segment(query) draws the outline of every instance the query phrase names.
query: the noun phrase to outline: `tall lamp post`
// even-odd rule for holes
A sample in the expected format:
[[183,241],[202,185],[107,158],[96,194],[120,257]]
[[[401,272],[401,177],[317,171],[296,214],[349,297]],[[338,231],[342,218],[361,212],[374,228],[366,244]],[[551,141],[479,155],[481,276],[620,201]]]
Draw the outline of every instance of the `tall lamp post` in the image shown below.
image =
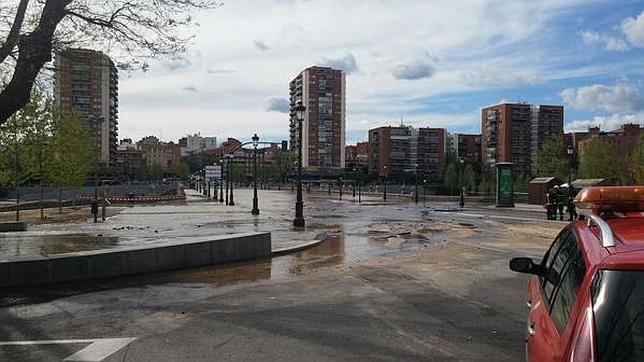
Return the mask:
[[571,188],[572,176],[572,161],[573,157],[574,149],[572,145],[568,145],[567,150],[569,168],[568,177],[568,181],[569,189]]
[[302,187],[302,139],[303,129],[302,131],[304,115],[306,110],[306,108],[299,99],[295,108],[295,112],[296,118],[298,125],[298,169],[297,192],[296,204],[295,205],[296,213],[294,221],[294,227],[305,227],[305,222],[303,214]]
[[355,165],[352,169],[353,175],[353,185],[352,196],[355,200],[356,194],[356,169]]
[[232,175],[233,166],[233,162],[232,162],[234,157],[233,155],[229,155],[228,162],[229,166],[229,170],[228,177],[230,184],[230,191],[229,206],[233,206],[235,205],[234,200],[233,185],[234,181]]
[[386,201],[387,199],[387,165],[384,165],[383,168],[383,200]]
[[464,164],[464,159],[460,157],[459,161],[460,167],[460,186],[459,188],[460,192],[460,196],[459,205],[461,209],[464,207],[464,192],[463,188]]
[[362,172],[360,168],[359,171],[358,170],[360,176],[358,182],[358,202],[361,203],[361,194],[362,176]]
[[253,207],[251,211],[252,215],[259,215],[258,203],[257,184],[257,180],[258,176],[257,171],[257,149],[259,142],[259,138],[255,132],[252,138],[253,145],[254,149],[253,155],[254,169],[254,177],[253,200]]
[[414,193],[415,193],[414,198],[416,205],[419,201],[418,186],[418,170],[419,164],[417,163],[415,163],[415,186]]
[[224,159],[224,163],[225,167],[224,168],[226,177],[225,186],[226,190],[225,191],[225,205],[228,206],[229,204],[229,182],[230,176],[228,170],[229,164],[228,159],[228,155],[226,155]]
[[224,203],[223,188],[224,164],[223,159],[224,158],[220,159],[220,180],[219,184],[220,188],[219,197],[219,203]]

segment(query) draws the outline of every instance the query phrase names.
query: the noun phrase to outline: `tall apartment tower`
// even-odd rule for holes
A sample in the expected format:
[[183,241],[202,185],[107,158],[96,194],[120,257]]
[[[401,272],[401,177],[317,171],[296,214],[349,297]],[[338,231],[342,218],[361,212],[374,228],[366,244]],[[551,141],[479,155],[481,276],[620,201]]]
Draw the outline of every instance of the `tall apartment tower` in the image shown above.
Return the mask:
[[74,111],[86,122],[88,127],[96,138],[96,145],[100,163],[115,165],[116,157],[118,130],[118,71],[111,59],[102,52],[84,49],[71,49],[56,54],[55,61],[55,98],[61,113],[70,113]]
[[537,155],[543,144],[551,137],[563,134],[563,116],[564,112],[562,106],[534,106],[527,104],[504,103],[482,109],[482,128],[481,151],[484,168],[491,168],[498,162],[512,162],[514,171],[524,173],[530,173],[536,171],[536,161]]
[[306,69],[290,82],[290,146],[292,152],[297,152],[299,144],[297,122],[294,109],[300,99],[306,108],[303,122],[302,137],[302,166],[310,171],[336,169],[345,168],[345,115],[346,111],[345,100],[345,74],[340,70],[336,70],[331,68],[314,66]]
[[395,174],[413,173],[417,171],[432,176],[438,176],[442,171],[445,165],[447,146],[447,133],[445,129],[437,128],[416,128],[409,126],[402,125],[400,126],[388,126],[380,127],[369,130],[369,146],[368,163],[369,173],[384,176]]
[[556,105],[541,105],[532,108],[531,139],[531,170],[534,175],[537,171],[537,157],[544,143],[554,137],[559,137],[563,136],[564,107]]

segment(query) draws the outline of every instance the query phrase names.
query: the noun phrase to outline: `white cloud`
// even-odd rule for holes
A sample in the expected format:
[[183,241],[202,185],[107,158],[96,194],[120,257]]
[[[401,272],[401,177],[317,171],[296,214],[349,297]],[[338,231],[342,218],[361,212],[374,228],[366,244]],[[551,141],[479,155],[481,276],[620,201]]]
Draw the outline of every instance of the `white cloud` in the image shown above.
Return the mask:
[[628,41],[635,46],[639,47],[644,48],[644,10],[635,18],[629,17],[622,22],[622,29]]
[[641,110],[644,106],[644,102],[638,88],[631,84],[625,83],[621,83],[614,86],[609,86],[597,84],[590,86],[575,88],[568,88],[561,92],[561,97],[565,103],[579,110],[595,112],[599,111],[616,112],[631,112]]
[[410,63],[399,65],[392,69],[391,74],[397,79],[413,80],[425,78],[428,78],[434,75],[435,69],[433,65],[426,61],[416,61]]
[[226,69],[216,69],[209,67],[207,67],[205,72],[208,74],[228,74],[235,73],[235,71],[234,70]]
[[624,51],[628,49],[628,44],[622,39],[601,34],[596,32],[590,31],[585,31],[580,34],[585,45],[602,45],[605,49],[615,51]]
[[172,71],[189,67],[192,65],[192,61],[186,57],[179,57],[171,59],[170,59],[164,62],[163,64],[165,68]]
[[290,107],[289,100],[285,98],[281,97],[276,97],[278,98],[272,98],[267,101],[265,106],[265,110],[270,112],[271,111],[283,113],[288,113]]
[[358,71],[358,67],[357,62],[353,54],[348,54],[344,57],[329,59],[324,57],[319,63],[319,65],[333,68],[343,70],[347,74],[351,74]]
[[255,40],[254,43],[255,47],[260,50],[265,51],[271,50],[270,49],[270,47],[264,42],[260,40]]
[[[161,59],[153,63],[150,72],[120,78],[119,130],[121,137],[139,137],[158,127],[178,135],[204,127],[203,131],[222,136],[250,133],[248,123],[255,122],[263,133],[288,135],[288,118],[282,113],[268,110],[267,101],[273,97],[288,97],[288,83],[303,69],[312,65],[331,65],[352,73],[347,85],[347,128],[353,119],[375,123],[399,119],[401,115],[424,114],[412,100],[453,93],[460,108],[458,97],[463,94],[502,88],[510,93],[498,96],[516,97],[515,87],[557,80],[607,74],[609,68],[620,64],[593,64],[578,66],[578,56],[552,49],[545,36],[555,27],[562,16],[571,16],[591,0],[544,0],[540,1],[506,0],[500,7],[497,0],[466,0],[455,2],[420,0],[398,1],[388,0],[375,2],[366,0],[286,1],[249,0],[228,2],[216,10],[194,14],[201,27],[186,61],[173,61],[167,68]],[[411,63],[427,52],[440,59],[440,70],[419,81],[392,81],[392,67]],[[480,114],[470,117],[426,113],[427,120],[446,119],[448,127],[480,127]],[[191,85],[200,92],[181,91],[183,85]],[[436,60],[426,56],[427,64],[436,64]],[[263,46],[270,47],[270,51],[257,51]],[[466,108],[478,108],[479,104],[469,104]],[[169,67],[180,71],[168,72]]]
[[589,120],[576,120],[565,125],[565,132],[586,132],[591,127],[599,126],[601,130],[609,131],[618,129],[622,124],[633,123],[638,124],[642,127],[644,127],[644,112],[641,112],[633,114],[615,114],[608,116],[596,116]]

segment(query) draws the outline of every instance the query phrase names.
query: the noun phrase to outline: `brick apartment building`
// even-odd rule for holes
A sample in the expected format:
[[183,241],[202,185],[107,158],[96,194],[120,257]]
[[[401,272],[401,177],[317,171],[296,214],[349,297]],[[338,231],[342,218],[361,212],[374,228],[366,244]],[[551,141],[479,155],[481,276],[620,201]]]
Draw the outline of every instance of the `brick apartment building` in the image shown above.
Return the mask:
[[362,169],[368,167],[368,162],[369,142],[359,142],[355,145],[349,145],[345,146],[345,168],[350,170],[357,169]]
[[457,159],[464,159],[465,162],[471,165],[475,170],[480,170],[481,166],[481,134],[462,134],[454,133],[449,135],[449,146],[450,150]]
[[292,153],[296,153],[299,145],[297,124],[294,108],[300,99],[306,107],[302,132],[302,166],[310,171],[336,169],[345,168],[345,75],[342,71],[324,67],[310,67],[301,72],[297,77],[290,82],[290,144]]
[[111,59],[101,52],[84,49],[71,49],[55,54],[55,98],[57,106],[63,115],[75,112],[85,121],[89,129],[95,137],[100,162],[104,164],[115,165],[116,159],[118,128],[118,71]]
[[524,173],[530,173],[536,171],[536,156],[544,143],[550,138],[563,135],[563,126],[564,108],[560,106],[551,106],[547,105],[533,106],[528,104],[504,103],[482,109],[482,130],[481,145],[482,163],[484,168],[492,168],[498,162],[512,162],[514,171]]
[[403,125],[399,126],[388,126],[380,127],[369,130],[369,141],[368,168],[370,174],[388,176],[394,174],[399,174],[416,171],[432,175],[439,175],[444,168],[446,155],[446,130],[437,128],[417,128]]
[[181,149],[179,143],[169,142],[162,142],[156,137],[152,136],[148,136],[137,142],[137,148],[142,152],[144,161],[148,166],[157,165],[161,166],[166,173],[175,173],[178,165],[181,159]]
[[[584,155],[585,149],[592,138],[598,138],[606,143],[613,151],[616,156],[621,158],[621,163],[624,167],[624,171],[627,171],[631,157],[636,148],[640,135],[644,128],[636,124],[624,124],[619,129],[611,131],[601,131],[599,127],[595,127],[589,128],[588,132],[584,133],[576,133],[576,137],[578,141],[576,145],[576,150],[581,159]],[[571,137],[565,137],[568,139],[575,139]]]

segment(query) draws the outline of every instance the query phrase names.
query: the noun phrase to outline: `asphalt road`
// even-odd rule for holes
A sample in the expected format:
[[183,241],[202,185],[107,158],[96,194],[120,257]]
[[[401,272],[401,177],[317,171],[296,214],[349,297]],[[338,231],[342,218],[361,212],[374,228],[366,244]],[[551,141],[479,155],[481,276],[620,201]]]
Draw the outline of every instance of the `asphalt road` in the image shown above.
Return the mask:
[[[453,225],[448,230],[438,233],[430,247],[409,249],[395,255],[363,253],[361,258],[347,258],[344,253],[345,244],[330,240],[313,249],[271,260],[178,272],[34,289],[4,291],[0,299],[0,361],[44,361],[105,356],[107,361],[195,361],[282,360],[295,361],[380,360],[474,360],[517,361],[522,359],[525,322],[525,277],[511,272],[507,267],[510,257],[522,255],[540,256],[562,224],[520,220],[521,216],[497,218],[449,212],[433,214],[432,218]],[[22,345],[6,345],[26,341],[50,342]],[[114,338],[134,338],[130,340],[106,340]]]

